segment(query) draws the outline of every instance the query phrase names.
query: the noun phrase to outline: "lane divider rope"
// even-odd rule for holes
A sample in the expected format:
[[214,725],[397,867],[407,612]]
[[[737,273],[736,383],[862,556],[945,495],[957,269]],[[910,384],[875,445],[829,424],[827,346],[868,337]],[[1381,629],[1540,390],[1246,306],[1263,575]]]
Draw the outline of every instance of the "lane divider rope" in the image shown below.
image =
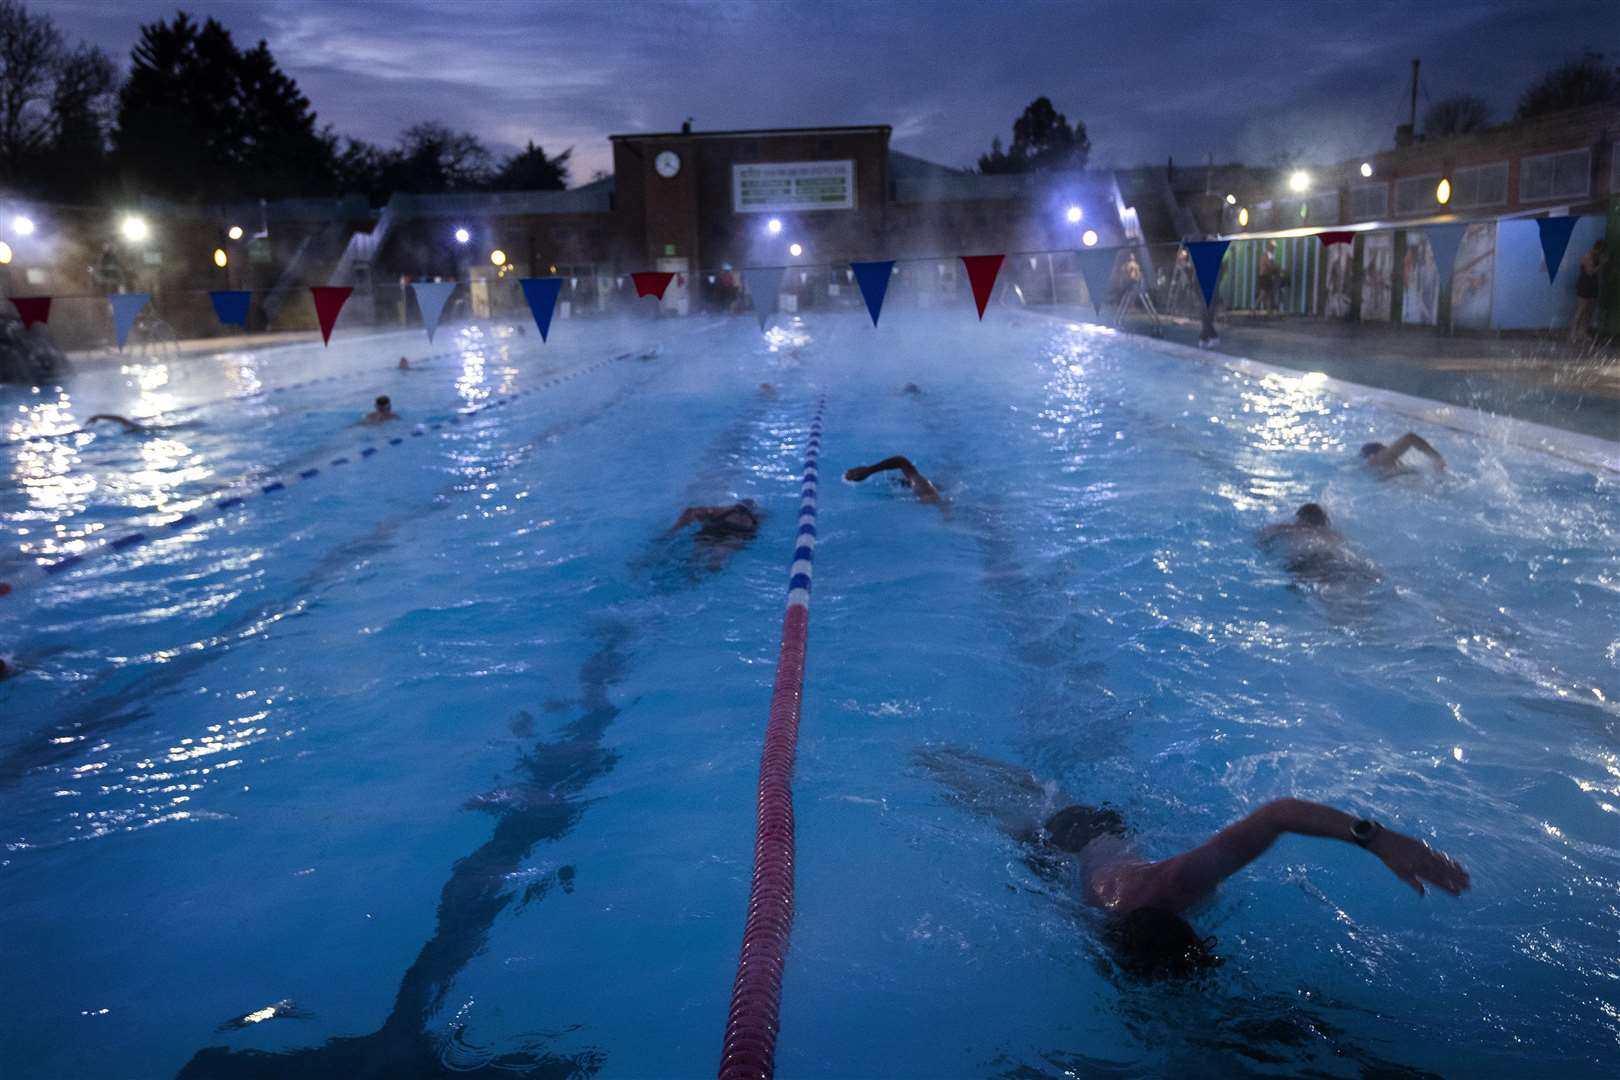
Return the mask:
[[[364,368],[338,374],[310,378],[283,385],[192,403],[146,418],[152,421],[165,417],[177,417],[219,404],[249,401],[275,394],[348,379],[363,375],[378,375],[398,368],[394,367]],[[0,441],[0,446],[28,445],[33,443],[60,441],[85,432],[82,427],[67,431]],[[463,354],[459,351],[450,351],[427,355],[411,362],[417,366],[433,361],[456,358]]]
[[[0,598],[73,569],[101,554],[128,550],[165,536],[184,532],[244,505],[249,500],[285,491],[292,482],[313,480],[322,474],[322,467],[310,466],[282,479],[254,478],[226,486],[207,497],[212,504],[156,526],[110,538],[88,541],[83,549],[56,560],[25,567],[0,582]],[[328,467],[334,470],[357,459],[368,460],[383,446],[398,446],[406,442],[463,422],[475,415],[562,383],[566,383],[612,363],[637,357],[637,353],[627,352],[546,378],[533,387],[505,395],[455,413],[445,420],[418,424],[408,434],[389,437],[384,443],[361,447],[351,455],[340,454],[332,459]]]
[[783,973],[794,908],[794,825],[792,787],[807,648],[808,619],[816,532],[818,464],[825,398],[817,401],[804,461],[797,534],[791,563],[779,654],[758,780],[754,865],[746,923],[730,1003],[718,1075],[723,1080],[765,1080],[773,1076]]

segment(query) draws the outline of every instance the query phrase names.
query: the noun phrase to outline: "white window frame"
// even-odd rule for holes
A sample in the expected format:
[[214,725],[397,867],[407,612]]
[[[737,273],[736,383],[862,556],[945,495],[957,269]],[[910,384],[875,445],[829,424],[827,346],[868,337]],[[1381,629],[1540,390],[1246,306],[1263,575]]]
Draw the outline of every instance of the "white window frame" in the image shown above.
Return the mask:
[[[1591,195],[1591,151],[1589,147],[1581,147],[1525,157],[1520,160],[1519,193],[1519,202],[1555,202],[1586,199]],[[1585,158],[1585,167],[1582,171],[1583,183],[1581,191],[1557,192],[1530,197],[1525,194],[1524,185],[1527,168],[1533,163],[1567,156],[1579,154]]]
[[[1356,184],[1351,189],[1350,205],[1352,218],[1356,220],[1381,220],[1389,215],[1392,198],[1391,187],[1389,181],[1375,181],[1377,182]],[[1381,208],[1370,216],[1360,214],[1356,207],[1360,194],[1375,190],[1381,192]]]
[[[1485,163],[1457,168],[1452,175],[1453,198],[1451,205],[1461,208],[1475,208],[1505,206],[1507,202],[1508,186],[1511,172],[1510,161],[1502,161]],[[1500,198],[1491,201],[1461,202],[1457,196],[1461,177],[1466,174],[1483,172],[1487,170],[1500,170],[1502,178]]]
[[[1438,212],[1443,208],[1435,199],[1435,191],[1443,175],[1438,173],[1396,178],[1393,182],[1392,201],[1392,212],[1394,216],[1404,216]],[[1400,193],[1403,184],[1412,185],[1420,182],[1425,183],[1430,205],[1404,211],[1400,205]]]

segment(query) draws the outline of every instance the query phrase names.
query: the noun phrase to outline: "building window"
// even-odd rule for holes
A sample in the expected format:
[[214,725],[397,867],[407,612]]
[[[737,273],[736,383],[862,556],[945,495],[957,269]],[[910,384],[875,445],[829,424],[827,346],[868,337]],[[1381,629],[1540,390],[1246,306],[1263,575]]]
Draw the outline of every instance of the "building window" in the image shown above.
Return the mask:
[[1438,173],[1424,176],[1404,178],[1395,181],[1395,214],[1402,215],[1436,211],[1439,207],[1436,198],[1436,188],[1441,177]]
[[1388,183],[1380,183],[1356,185],[1350,192],[1351,211],[1350,220],[1373,220],[1382,218],[1389,213],[1389,198]]
[[1338,224],[1340,217],[1340,209],[1339,192],[1329,191],[1310,196],[1305,205],[1306,212],[1302,217],[1302,221],[1315,225]]
[[1586,149],[1526,158],[1521,161],[1519,198],[1521,202],[1540,201],[1568,198],[1586,198],[1590,189],[1590,151]]
[[1508,163],[1504,162],[1457,169],[1452,178],[1453,190],[1451,205],[1460,208],[1498,206],[1506,203],[1507,193]]

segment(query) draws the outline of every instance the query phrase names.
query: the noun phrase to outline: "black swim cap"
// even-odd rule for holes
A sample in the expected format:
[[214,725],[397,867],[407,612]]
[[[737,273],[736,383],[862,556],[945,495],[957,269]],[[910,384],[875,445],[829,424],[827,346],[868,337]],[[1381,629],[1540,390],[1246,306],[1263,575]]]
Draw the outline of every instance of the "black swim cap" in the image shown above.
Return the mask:
[[1360,450],[1360,455],[1364,458],[1370,457],[1384,449],[1384,444],[1377,442],[1370,442],[1363,444]]
[[1161,908],[1144,907],[1110,920],[1104,935],[1115,960],[1126,974],[1143,979],[1195,976],[1220,965],[1222,960],[1212,952],[1216,943],[1213,937],[1201,938],[1189,923],[1176,913]]
[[1321,527],[1326,527],[1329,523],[1328,517],[1323,509],[1315,502],[1302,505],[1296,513],[1296,520],[1303,524]]

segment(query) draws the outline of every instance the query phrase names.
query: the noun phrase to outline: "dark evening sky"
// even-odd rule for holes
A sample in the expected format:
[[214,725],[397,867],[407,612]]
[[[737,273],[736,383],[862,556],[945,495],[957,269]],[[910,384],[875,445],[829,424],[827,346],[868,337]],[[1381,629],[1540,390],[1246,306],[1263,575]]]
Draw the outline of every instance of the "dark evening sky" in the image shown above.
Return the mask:
[[[1406,111],[1410,59],[1420,56],[1429,99],[1465,92],[1483,95],[1501,120],[1534,75],[1591,47],[1620,53],[1620,5],[1611,0],[1359,2],[1229,0],[1223,3],[1000,3],[699,0],[691,3],[540,3],[529,0],[205,0],[185,6],[194,16],[215,16],[246,46],[263,37],[327,123],[343,133],[387,143],[409,123],[432,118],[474,132],[502,152],[534,139],[551,152],[575,146],[573,183],[610,166],[607,133],[674,130],[690,114],[700,129],[888,123],[897,148],[950,165],[969,165],[1033,98],[1045,93],[1070,119],[1086,121],[1099,164],[1216,158],[1263,164],[1290,150],[1315,161],[1346,159],[1387,145]],[[124,64],[142,23],[174,14],[176,4],[159,0],[55,0],[40,4],[68,34],[100,44]]]

